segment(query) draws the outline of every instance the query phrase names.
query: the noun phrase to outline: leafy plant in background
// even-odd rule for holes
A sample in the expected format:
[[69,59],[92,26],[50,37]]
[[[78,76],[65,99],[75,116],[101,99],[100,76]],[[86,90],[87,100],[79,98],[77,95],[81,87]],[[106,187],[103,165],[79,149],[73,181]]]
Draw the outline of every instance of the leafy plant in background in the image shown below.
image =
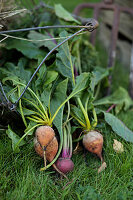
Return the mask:
[[[82,139],[86,132],[94,129],[98,129],[98,124],[104,115],[104,120],[112,127],[113,131],[126,140],[126,141],[133,142],[133,134],[117,117],[110,113],[106,112],[106,105],[110,105],[114,104],[116,113],[120,112],[123,107],[126,111],[133,103],[125,89],[121,88],[121,87],[110,96],[108,97],[103,97],[100,89],[106,88],[104,84],[109,74],[109,70],[101,68],[99,65],[98,56],[95,50],[84,37],[84,35],[80,35],[70,41],[68,41],[59,47],[48,59],[40,69],[24,96],[19,102],[18,111],[21,115],[26,128],[24,135],[19,135],[8,126],[7,134],[12,141],[13,150],[19,151],[19,147],[24,145],[33,134],[36,127],[44,125],[52,126],[57,130],[60,144],[59,150],[55,158],[45,169],[51,166],[59,156],[62,149],[63,139],[63,134],[62,130],[65,123],[70,121],[72,133],[77,129],[82,129],[81,135],[77,134],[73,141],[77,142]],[[60,36],[59,42],[63,41],[66,38],[73,32],[72,30],[62,31],[52,29],[50,32],[42,30],[38,32],[36,31],[31,31],[27,33],[16,34],[16,36],[8,36],[9,38],[4,41],[2,49],[6,56],[0,69],[3,84],[6,84],[5,88],[8,97],[14,104],[17,100],[37,66],[41,62],[43,58],[51,49],[55,47],[57,43],[54,38]],[[41,13],[36,16],[33,15],[34,21],[38,26],[44,24],[43,19],[47,14],[46,25],[51,24],[51,18],[53,23],[54,24],[66,24],[69,20],[72,24],[79,23],[72,16],[59,5],[55,5],[55,14],[53,19],[53,13],[51,12]],[[69,100],[70,104],[70,109],[65,105]],[[25,39],[24,41],[21,37],[21,34]],[[17,37],[17,39],[13,39],[13,37]],[[17,55],[15,59],[13,55]],[[45,40],[50,38],[50,41]],[[102,97],[100,100],[98,96]]]

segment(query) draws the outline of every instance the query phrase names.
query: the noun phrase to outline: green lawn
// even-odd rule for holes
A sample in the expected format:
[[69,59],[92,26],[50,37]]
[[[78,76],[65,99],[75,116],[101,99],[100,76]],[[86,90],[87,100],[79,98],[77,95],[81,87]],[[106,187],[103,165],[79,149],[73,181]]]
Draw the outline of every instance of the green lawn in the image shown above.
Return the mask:
[[[97,173],[97,170],[100,165],[100,160],[88,152],[86,155],[86,159],[85,159],[83,150],[78,154],[73,156],[73,160],[75,164],[74,172],[69,173],[68,177],[70,182],[61,177],[55,172],[51,168],[44,172],[40,172],[39,170],[43,165],[43,160],[37,156],[34,150],[32,141],[28,144],[22,148],[20,153],[14,155],[11,148],[11,143],[9,139],[3,134],[1,135],[0,150],[0,169],[1,173],[0,182],[0,199],[4,200],[28,200],[26,199],[35,200],[42,200],[46,199],[49,200],[53,199],[58,200],[56,199],[83,200],[94,200],[98,199],[111,200],[129,200],[133,199],[133,145],[125,142],[110,131],[110,129],[105,127],[102,131],[104,136],[104,142],[103,155],[105,160],[107,164],[107,169],[100,174]],[[123,143],[124,147],[124,152],[120,154],[115,153],[112,147],[113,143],[113,139],[117,139]]]

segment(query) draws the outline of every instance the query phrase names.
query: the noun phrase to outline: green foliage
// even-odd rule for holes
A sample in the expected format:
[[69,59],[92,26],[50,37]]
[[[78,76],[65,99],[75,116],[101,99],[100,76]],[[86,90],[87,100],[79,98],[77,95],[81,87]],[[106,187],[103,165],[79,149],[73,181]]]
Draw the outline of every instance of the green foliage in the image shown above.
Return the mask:
[[114,93],[107,97],[105,97],[101,99],[94,102],[95,107],[96,106],[101,105],[111,104],[115,104],[117,105],[116,112],[117,110],[117,114],[123,107],[125,111],[126,110],[129,109],[130,106],[133,105],[133,102],[130,97],[128,93],[124,88],[120,87],[119,87]]
[[80,108],[76,107],[75,105],[71,105],[71,114],[75,119],[80,121],[80,122],[84,123],[85,119],[83,114]]
[[80,75],[76,77],[76,83],[70,96],[75,96],[75,94],[78,98],[84,89],[85,90],[89,85],[90,83],[90,73],[89,72],[87,73],[85,72]]
[[44,54],[42,50],[38,49],[38,47],[32,43],[27,41],[17,40],[9,40],[6,45],[6,48],[9,50],[13,49],[17,49],[19,51],[25,56],[31,59],[37,59],[38,55],[42,55],[43,56]]
[[96,51],[94,46],[91,46],[93,45],[89,43],[88,38],[84,37],[85,38],[81,40],[81,45],[80,43],[79,51],[80,55],[81,63],[82,72],[89,72],[94,70],[95,68],[95,67],[99,66],[99,61],[98,52]]
[[29,35],[28,33],[28,38],[32,40],[32,42],[36,44],[38,47],[42,47],[42,46],[46,47],[50,50],[54,48],[56,45],[51,39],[51,37],[47,34],[49,33],[45,33],[45,35],[37,32],[35,31],[30,31]]
[[[65,43],[59,47],[59,48],[58,52],[56,56],[57,56],[57,59],[56,64],[58,68],[58,70],[62,75],[71,79],[75,78],[73,76],[73,68],[75,60],[75,59],[71,54],[69,48],[68,42]],[[68,37],[68,35],[66,31],[64,31],[60,33],[60,37],[64,37],[62,38]],[[64,39],[61,39],[63,40],[60,40],[61,43]]]
[[10,126],[8,126],[8,131],[7,129],[6,133],[8,136],[12,141],[12,147],[14,151],[15,149],[15,152],[19,152],[21,150],[18,148],[26,143],[24,141],[21,141],[21,142],[17,148],[16,147],[17,142],[21,139],[20,138],[16,133],[11,130]]
[[126,127],[122,121],[121,121],[116,117],[110,113],[108,113],[104,112],[105,121],[112,127],[113,131],[126,140],[126,141],[131,142],[133,143],[133,132]]
[[[50,110],[51,116],[53,116],[59,106],[64,102],[66,98],[66,94],[67,90],[68,79],[64,79],[66,80],[61,81],[57,86],[55,90],[52,92],[54,93],[52,97],[52,99],[50,103]],[[62,136],[62,129],[63,113],[63,108],[65,107],[62,107],[56,116],[53,122],[55,126],[56,126],[58,130],[60,135]]]
[[63,8],[61,4],[55,4],[55,12],[58,17],[65,20],[66,21],[75,22],[81,24],[74,18],[73,18],[71,14]]
[[109,75],[109,71],[110,70],[99,67],[95,67],[95,68],[92,72],[93,76],[91,80],[91,89],[94,90],[96,85],[102,80],[108,76]]

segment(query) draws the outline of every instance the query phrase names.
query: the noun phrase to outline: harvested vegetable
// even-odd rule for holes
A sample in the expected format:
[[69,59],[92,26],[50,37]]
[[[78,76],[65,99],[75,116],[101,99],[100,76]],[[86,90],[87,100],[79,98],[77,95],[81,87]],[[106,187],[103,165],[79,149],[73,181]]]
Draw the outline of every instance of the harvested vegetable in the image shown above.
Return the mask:
[[[45,147],[46,157],[46,159],[50,162],[53,160],[58,150],[58,143],[56,137],[54,137],[50,143]],[[44,151],[42,147],[38,141],[36,137],[34,139],[34,147],[36,152],[39,156],[43,158],[44,156]]]
[[103,161],[102,154],[103,141],[103,137],[99,132],[95,131],[89,131],[88,133],[83,136],[83,144],[86,149],[91,152],[97,155],[101,160],[102,161]]
[[71,159],[66,157],[67,158],[62,158],[62,157],[58,159],[56,163],[57,168],[62,172],[65,174],[71,171],[73,171],[74,167],[74,164]]
[[[107,84],[107,77],[110,71],[96,66],[99,66],[95,59],[97,54],[83,35],[79,35],[83,30],[85,31],[90,30],[89,25],[92,31],[95,27],[92,20],[85,28],[73,34],[72,28],[68,33],[65,30],[61,32],[57,30],[48,32],[43,30],[39,32],[37,30],[39,27],[33,31],[21,35],[25,36],[24,41],[18,40],[15,35],[15,39],[2,35],[1,42],[5,41],[2,47],[8,53],[11,48],[11,53],[19,51],[17,58],[11,60],[11,56],[4,58],[4,66],[1,67],[1,81],[3,78],[3,83],[7,83],[5,89],[11,102],[13,102],[16,108],[19,102],[19,107],[18,112],[20,112],[26,129],[22,133],[21,137],[17,137],[18,135],[8,130],[7,134],[12,140],[12,145],[14,150],[17,150],[31,138],[34,131],[37,127],[34,143],[35,150],[40,157],[44,159],[44,165],[41,171],[45,170],[51,166],[62,175],[67,178],[65,174],[66,174],[74,169],[74,164],[71,159],[72,155],[72,137],[71,134],[75,132],[73,140],[77,140],[78,144],[75,149],[75,151],[80,148],[79,140],[83,139],[83,146],[89,151],[97,155],[102,161],[100,168],[98,169],[98,173],[102,172],[106,167],[106,163],[103,160],[102,156],[103,136],[95,130],[99,127],[102,129],[104,122],[97,126],[97,113],[100,120],[101,117],[100,112],[104,112],[105,120],[118,134],[128,141],[133,141],[132,132],[125,128],[121,121],[117,122],[113,115],[109,113],[110,109],[105,112],[101,110],[101,107],[95,110],[96,105],[111,104],[116,105],[117,112],[123,108],[127,110],[132,103],[126,92],[122,90],[109,98],[98,99],[99,97],[103,97],[105,95],[99,93],[101,88],[103,92]],[[62,18],[56,16],[54,22],[59,28],[67,22],[64,23]],[[59,140],[57,141],[54,130],[50,127],[55,127],[58,132]],[[35,17],[35,24],[41,25],[42,23],[36,15]],[[53,17],[54,12],[52,12],[46,23],[48,25]],[[78,34],[78,38],[68,43],[68,40],[72,38]],[[118,144],[113,145],[115,151],[118,152]],[[65,104],[70,101],[70,109],[66,110],[67,106]],[[70,122],[70,127],[73,126],[70,134],[68,122]],[[32,74],[36,65],[39,65],[33,75]],[[3,111],[3,102],[1,98],[0,104]],[[99,84],[106,77],[105,84]],[[60,42],[55,42],[57,38]],[[50,56],[53,51],[54,55]],[[34,83],[32,80],[34,76]],[[46,161],[50,162],[48,165]],[[33,30],[33,25],[31,29]]]
[[37,128],[35,134],[36,136],[38,141],[42,147],[43,148],[47,146],[53,139],[55,135],[55,133],[53,129],[49,126],[41,126]]
[[[44,161],[46,167],[46,160],[49,160],[47,161],[52,162],[56,155],[58,150],[58,142],[55,136],[54,135],[55,135],[54,131],[51,127],[47,126],[41,126],[38,128],[37,129],[35,135],[37,136],[34,139],[34,146],[35,150],[40,157],[44,158]],[[54,163],[53,165],[52,165],[55,170],[59,173],[66,178],[67,178],[56,166]],[[53,136],[53,139],[52,137]]]
[[72,137],[70,132],[71,130],[70,124],[65,126],[67,127],[65,128],[64,126],[63,133],[63,137],[64,135],[63,141],[63,145],[62,154],[60,158],[58,158],[57,162],[56,160],[56,165],[58,169],[62,172],[66,174],[67,173],[73,170],[74,168],[74,164],[71,159],[72,155]]

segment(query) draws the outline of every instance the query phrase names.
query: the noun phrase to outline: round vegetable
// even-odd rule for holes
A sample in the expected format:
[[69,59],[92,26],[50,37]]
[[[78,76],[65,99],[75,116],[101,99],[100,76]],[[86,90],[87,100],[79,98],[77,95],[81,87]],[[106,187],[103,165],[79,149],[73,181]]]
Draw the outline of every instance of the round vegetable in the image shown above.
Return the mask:
[[38,141],[42,147],[44,147],[48,145],[52,140],[54,138],[55,134],[54,130],[49,126],[41,126],[37,128],[35,133],[35,137],[36,136]]
[[65,174],[73,170],[74,166],[74,164],[70,158],[61,158],[63,157],[59,158],[56,162],[56,165],[59,170]]
[[[44,147],[46,147],[45,149],[46,155],[46,159],[50,162],[53,160],[58,150],[58,143],[56,137],[54,137],[50,143],[47,143],[49,144]],[[44,151],[37,139],[35,136],[34,141],[34,146],[35,150],[39,156],[43,158],[44,156]]]
[[[34,139],[34,146],[35,150],[40,157],[44,158],[45,161],[44,153],[45,153],[46,159],[47,160],[50,162],[52,162],[57,153],[58,149],[58,142],[55,136],[55,134],[52,128],[47,126],[45,127],[46,126],[42,126],[37,129],[35,135],[37,136]],[[63,172],[60,171],[54,163],[53,165],[52,165],[55,170],[67,179],[68,179]]]
[[103,141],[103,137],[99,132],[95,131],[89,131],[88,133],[84,135],[83,140],[83,144],[86,149],[91,152],[97,155],[101,160],[102,161],[103,161],[102,154]]

